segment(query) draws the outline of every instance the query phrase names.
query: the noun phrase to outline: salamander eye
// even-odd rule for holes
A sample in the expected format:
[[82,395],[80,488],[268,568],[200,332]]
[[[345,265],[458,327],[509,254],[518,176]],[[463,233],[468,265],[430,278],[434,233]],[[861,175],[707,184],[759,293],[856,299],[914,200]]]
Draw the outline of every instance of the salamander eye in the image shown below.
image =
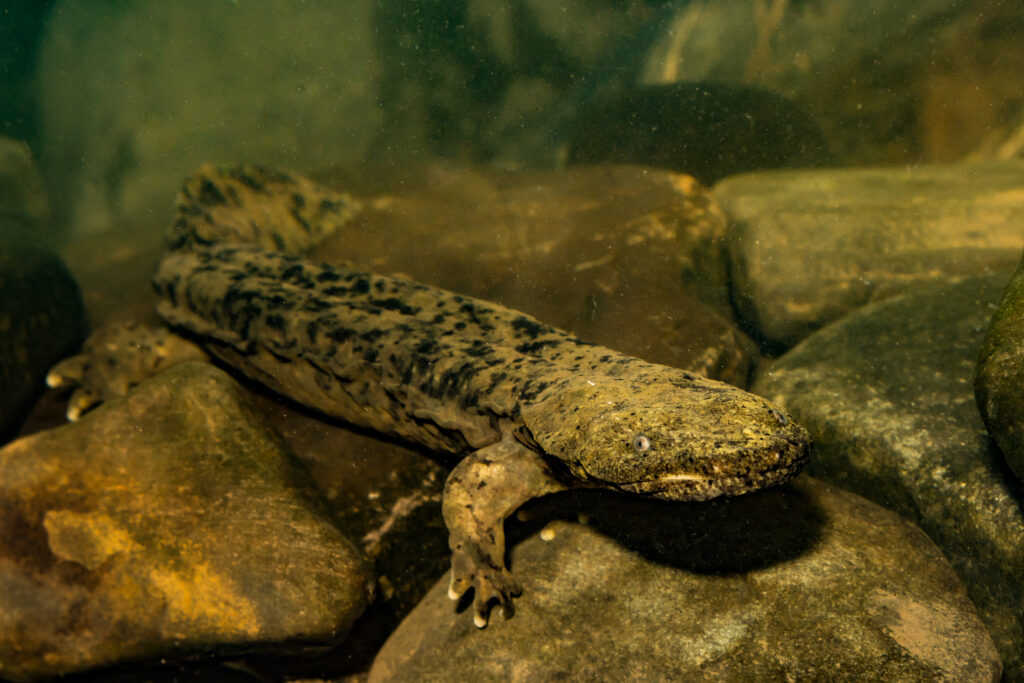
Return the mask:
[[649,450],[651,446],[649,438],[643,434],[639,434],[634,436],[631,442],[632,447],[635,453],[641,454]]

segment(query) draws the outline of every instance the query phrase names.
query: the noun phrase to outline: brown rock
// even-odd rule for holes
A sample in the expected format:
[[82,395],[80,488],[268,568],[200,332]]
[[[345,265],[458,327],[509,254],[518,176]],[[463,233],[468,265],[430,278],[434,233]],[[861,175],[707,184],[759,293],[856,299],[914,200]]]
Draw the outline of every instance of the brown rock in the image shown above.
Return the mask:
[[690,176],[636,167],[584,167],[555,172],[496,172],[436,165],[407,170],[382,179],[378,168],[365,167],[333,173],[326,181],[363,197],[365,209],[358,218],[327,241],[313,256],[332,262],[347,261],[360,268],[386,274],[401,273],[427,284],[490,300],[523,311],[586,339],[653,362],[692,370],[744,386],[756,352],[747,338],[732,324],[725,262],[720,245],[726,229],[722,213],[708,193]]
[[326,498],[339,525],[354,540],[373,563],[378,583],[378,602],[374,607],[393,628],[450,566],[448,534],[441,515],[441,493],[449,470],[430,457],[406,447],[351,430],[324,418],[308,414],[292,406],[286,407],[260,391],[255,404],[309,471]]
[[15,441],[0,452],[0,676],[20,682],[124,661],[208,651],[247,651],[295,643],[331,643],[343,636],[368,602],[373,584],[359,553],[338,531],[308,478],[271,431],[264,426],[234,382],[210,365],[185,363],[141,385],[126,398],[114,400],[74,424]]

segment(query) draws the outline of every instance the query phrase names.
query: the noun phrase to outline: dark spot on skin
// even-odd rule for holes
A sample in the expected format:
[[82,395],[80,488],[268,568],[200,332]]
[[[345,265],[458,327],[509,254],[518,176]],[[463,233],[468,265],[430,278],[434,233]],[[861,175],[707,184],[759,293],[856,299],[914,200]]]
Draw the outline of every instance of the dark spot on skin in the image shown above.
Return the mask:
[[[259,299],[259,292],[251,290],[245,290],[235,287],[230,287],[223,297],[223,309],[227,314],[231,325],[231,329],[245,339],[250,337],[249,331],[253,321],[261,316],[264,311],[253,301]],[[190,303],[191,310],[201,310],[196,307]]]
[[276,294],[263,298],[264,301],[269,309],[291,309],[291,300],[288,298],[280,294]]
[[319,330],[319,321],[311,321],[307,326],[307,335],[310,342],[313,343],[316,341],[317,334]]
[[[275,246],[276,250],[282,252],[286,250],[286,246],[284,240],[282,236],[275,232],[270,235],[271,236]],[[258,227],[253,224],[253,226],[256,230],[256,234],[260,233]]]
[[435,355],[439,352],[440,347],[436,341],[432,339],[423,339],[415,348],[415,352],[420,355]]
[[365,277],[361,277],[354,282],[351,289],[353,293],[360,294],[364,294],[368,293],[370,288],[369,281]]
[[355,335],[355,331],[347,328],[336,328],[325,335],[334,342],[339,344],[343,343]]
[[360,337],[366,341],[370,342],[374,342],[382,336],[384,335],[384,331],[379,329],[373,329],[362,333]]
[[487,393],[491,393],[496,389],[498,385],[506,379],[508,373],[502,372],[496,372],[492,377],[487,389]]
[[540,341],[530,342],[519,345],[515,347],[515,350],[520,353],[533,355],[538,353],[547,347],[558,346],[561,342],[561,340],[542,340]]
[[323,212],[328,212],[335,213],[342,207],[342,203],[334,200],[327,199],[323,199],[320,203],[320,210]]
[[549,328],[535,321],[524,316],[520,316],[512,320],[511,324],[517,333],[530,339],[534,339],[542,333],[549,331]]
[[230,176],[252,190],[262,194],[266,194],[266,189],[264,184],[248,173],[240,169],[236,169]]
[[323,269],[315,278],[316,281],[321,283],[328,282],[335,282],[341,279],[341,276],[335,271],[331,269]]
[[472,341],[472,344],[468,347],[463,348],[462,351],[469,356],[478,357],[487,355],[492,353],[492,348],[481,340],[477,339]]
[[196,200],[201,204],[207,206],[214,206],[227,204],[227,200],[216,184],[209,179],[204,177],[200,183],[199,194]]
[[162,293],[163,296],[169,300],[172,306],[178,306],[178,300],[177,291],[178,281],[176,277],[174,280],[164,283],[161,292],[161,287],[157,286],[157,291]]
[[333,306],[330,302],[317,298],[313,298],[306,301],[302,306],[302,310],[312,312],[321,312],[333,308]]
[[265,323],[267,327],[280,331],[285,330],[285,321],[283,316],[279,314],[270,314],[265,317]]
[[387,310],[396,311],[404,315],[413,315],[419,312],[420,308],[409,306],[399,298],[393,297],[385,299],[371,299],[369,303],[373,305],[378,306],[382,309]]
[[302,207],[294,207],[289,209],[289,213],[297,224],[299,224],[307,234],[312,232],[312,229],[308,222],[298,209]]
[[524,386],[520,394],[520,398],[525,401],[532,401],[551,384],[545,381],[537,381],[529,380]]
[[466,302],[461,305],[459,309],[460,313],[469,318],[475,325],[481,325],[481,321],[478,316],[478,309],[472,302]]
[[[178,212],[180,216],[197,216],[202,215],[204,211],[197,202],[178,207]],[[174,222],[173,226],[175,230],[180,231],[190,226],[185,217],[180,217]],[[188,199],[192,199],[191,195],[187,194]]]
[[278,278],[283,282],[293,284],[306,288],[311,288],[315,285],[310,277],[308,272],[304,265],[297,263],[283,270]]
[[467,326],[465,322],[463,321],[459,321],[454,324],[455,329],[460,330],[464,330]]
[[230,308],[235,304],[239,302],[243,302],[247,304],[251,303],[255,299],[259,297],[259,292],[244,289],[241,287],[233,287],[228,289],[222,300],[224,308]]
[[471,363],[466,363],[458,367],[450,369],[441,374],[436,380],[435,391],[437,397],[451,397],[459,395],[465,386],[477,372],[477,368]]

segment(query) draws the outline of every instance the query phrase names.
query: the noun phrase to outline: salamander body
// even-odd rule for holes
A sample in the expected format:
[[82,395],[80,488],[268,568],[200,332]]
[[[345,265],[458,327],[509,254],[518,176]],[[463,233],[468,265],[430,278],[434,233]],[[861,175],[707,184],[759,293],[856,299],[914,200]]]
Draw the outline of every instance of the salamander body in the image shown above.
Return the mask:
[[585,341],[504,306],[409,281],[310,261],[301,255],[342,225],[360,209],[356,201],[296,177],[251,167],[205,168],[187,181],[178,199],[177,218],[169,233],[169,249],[154,280],[161,301],[157,310],[172,327],[198,339],[213,355],[289,398],[331,416],[461,458],[447,481],[443,507],[453,553],[451,595],[454,599],[474,587],[476,625],[483,627],[493,598],[509,613],[518,588],[504,565],[503,520],[528,499],[572,487],[601,487],[672,500],[690,501],[740,494],[783,482],[798,473],[808,457],[808,435],[789,416],[760,397],[686,371],[646,362]]

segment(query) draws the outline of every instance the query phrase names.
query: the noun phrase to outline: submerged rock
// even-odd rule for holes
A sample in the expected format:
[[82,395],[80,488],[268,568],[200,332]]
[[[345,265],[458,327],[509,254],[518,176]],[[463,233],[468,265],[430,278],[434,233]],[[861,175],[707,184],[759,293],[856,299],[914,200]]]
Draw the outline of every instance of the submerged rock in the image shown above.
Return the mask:
[[400,273],[427,284],[493,301],[529,314],[583,338],[649,361],[688,369],[742,386],[746,384],[758,351],[732,320],[726,259],[721,246],[726,227],[723,213],[706,189],[688,175],[635,167],[576,167],[562,171],[504,172],[437,164],[392,170],[363,166],[323,176],[332,187],[348,190],[363,200],[363,212],[324,243],[313,257],[387,274]]
[[698,504],[661,504],[594,492],[552,499],[529,510],[530,518],[587,517],[587,522],[554,521],[513,548],[510,558],[524,587],[513,619],[495,617],[482,632],[447,598],[447,579],[441,581],[400,626],[377,657],[368,679],[373,682],[404,680],[741,680],[802,679],[995,681],[1001,668],[993,644],[943,555],[919,529],[866,500],[804,476],[788,486],[726,501]]
[[45,388],[44,379],[51,366],[79,346],[84,336],[86,323],[80,291],[61,259],[51,250],[12,234],[0,227],[0,388],[0,443],[12,436]]
[[1022,261],[1004,293],[983,341],[974,381],[975,394],[979,410],[985,423],[1011,468],[1020,478],[1024,479],[1024,261]]
[[1019,74],[1024,66],[1020,7],[1010,3],[965,3],[958,0],[835,0],[827,2],[721,0],[714,2],[673,2],[674,17],[664,23],[658,39],[643,59],[642,83],[713,80],[726,83],[755,83],[782,93],[815,116],[839,156],[851,164],[899,164],[956,160],[968,157],[996,158],[993,147],[1013,138],[1020,98]]
[[369,601],[372,582],[360,553],[339,532],[306,474],[285,450],[277,436],[263,424],[233,381],[210,365],[184,364],[142,384],[126,398],[112,401],[76,423],[15,441],[0,452],[0,676],[21,682],[131,660],[209,652],[241,652],[293,645],[330,644],[344,635]]
[[[323,493],[339,525],[359,545],[374,567],[378,589],[371,616],[384,628],[393,629],[450,566],[448,535],[441,513],[441,497],[448,470],[433,459],[410,448],[361,433],[279,402],[259,391],[255,404],[267,421],[288,443],[290,448],[303,463]],[[345,658],[352,658],[346,647]]]
[[44,387],[43,379],[52,364],[75,349],[81,343],[85,330],[85,315],[79,288],[59,256],[38,240],[38,235],[48,228],[49,207],[39,174],[26,145],[0,136],[0,388],[0,443],[12,436]]
[[1024,247],[1024,185],[1024,163],[1009,163],[920,167],[909,169],[859,169],[757,173],[726,179],[712,190],[729,217],[728,245],[732,264],[734,300],[743,319],[770,348],[789,348],[815,330],[866,303],[906,290],[912,285],[943,277],[975,275],[1016,264]]
[[1024,510],[1024,487],[1006,466],[979,418],[972,390],[975,360],[989,317],[1009,274],[1004,273],[924,286],[885,301],[874,303],[815,333],[780,359],[755,383],[754,390],[785,407],[809,430],[816,445],[809,471],[886,506],[914,521],[938,544],[958,572],[996,643],[1010,679],[1024,678]]

